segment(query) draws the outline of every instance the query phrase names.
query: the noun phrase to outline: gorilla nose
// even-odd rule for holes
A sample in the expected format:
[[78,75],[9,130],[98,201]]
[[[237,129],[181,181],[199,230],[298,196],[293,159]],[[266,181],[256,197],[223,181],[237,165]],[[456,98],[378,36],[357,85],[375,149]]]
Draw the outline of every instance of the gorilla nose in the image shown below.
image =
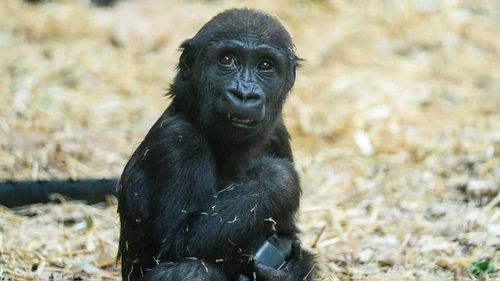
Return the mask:
[[254,107],[258,107],[262,105],[263,103],[263,95],[253,91],[246,91],[235,89],[230,89],[226,91],[226,96],[228,100],[229,101],[234,105],[239,106]]

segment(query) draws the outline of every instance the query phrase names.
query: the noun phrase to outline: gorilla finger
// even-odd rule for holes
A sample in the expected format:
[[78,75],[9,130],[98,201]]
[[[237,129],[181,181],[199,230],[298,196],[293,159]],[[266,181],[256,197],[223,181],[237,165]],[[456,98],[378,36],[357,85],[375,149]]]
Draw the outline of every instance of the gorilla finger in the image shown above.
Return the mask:
[[284,271],[275,269],[261,264],[256,264],[255,266],[255,270],[258,276],[270,281],[285,281],[288,274]]
[[296,240],[294,241],[293,241],[291,249],[291,256],[292,260],[296,261],[300,261],[302,259],[302,255],[301,244],[300,240]]

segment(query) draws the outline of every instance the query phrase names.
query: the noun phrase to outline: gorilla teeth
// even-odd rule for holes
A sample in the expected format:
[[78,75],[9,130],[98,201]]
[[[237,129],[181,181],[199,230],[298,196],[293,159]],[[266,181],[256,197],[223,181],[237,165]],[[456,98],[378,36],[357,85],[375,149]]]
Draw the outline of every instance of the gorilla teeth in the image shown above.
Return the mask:
[[235,123],[243,124],[245,125],[249,125],[254,123],[254,120],[245,118],[239,118],[231,114],[227,114],[226,117],[229,120]]
[[232,116],[231,121],[239,123],[248,124],[252,121],[248,119],[241,119],[233,117]]

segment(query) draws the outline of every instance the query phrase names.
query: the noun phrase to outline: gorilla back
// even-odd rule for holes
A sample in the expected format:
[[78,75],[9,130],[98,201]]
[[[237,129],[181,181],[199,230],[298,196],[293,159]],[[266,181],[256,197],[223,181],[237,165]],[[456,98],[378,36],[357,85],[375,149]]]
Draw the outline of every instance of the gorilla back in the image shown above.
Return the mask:
[[[219,14],[203,26],[195,36],[182,43],[177,75],[169,92],[172,102],[148,133],[127,164],[119,182],[119,210],[121,226],[119,251],[122,261],[122,275],[125,280],[287,280],[310,280],[314,278],[315,264],[313,255],[301,248],[298,242],[295,219],[301,192],[298,175],[294,167],[288,132],[282,120],[282,107],[294,82],[299,59],[295,54],[291,37],[276,17],[251,9],[232,9]],[[272,236],[295,241],[285,267],[278,269],[252,262],[253,254]]]

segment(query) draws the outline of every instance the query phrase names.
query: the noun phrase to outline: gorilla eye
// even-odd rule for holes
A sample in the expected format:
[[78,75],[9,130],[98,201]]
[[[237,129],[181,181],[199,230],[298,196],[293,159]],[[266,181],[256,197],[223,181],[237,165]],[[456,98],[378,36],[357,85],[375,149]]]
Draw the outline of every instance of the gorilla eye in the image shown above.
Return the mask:
[[225,55],[220,58],[219,59],[219,63],[222,65],[228,66],[231,65],[234,61],[234,60],[231,56]]
[[268,71],[273,69],[273,63],[268,60],[264,60],[260,62],[258,66],[258,69],[264,71]]

